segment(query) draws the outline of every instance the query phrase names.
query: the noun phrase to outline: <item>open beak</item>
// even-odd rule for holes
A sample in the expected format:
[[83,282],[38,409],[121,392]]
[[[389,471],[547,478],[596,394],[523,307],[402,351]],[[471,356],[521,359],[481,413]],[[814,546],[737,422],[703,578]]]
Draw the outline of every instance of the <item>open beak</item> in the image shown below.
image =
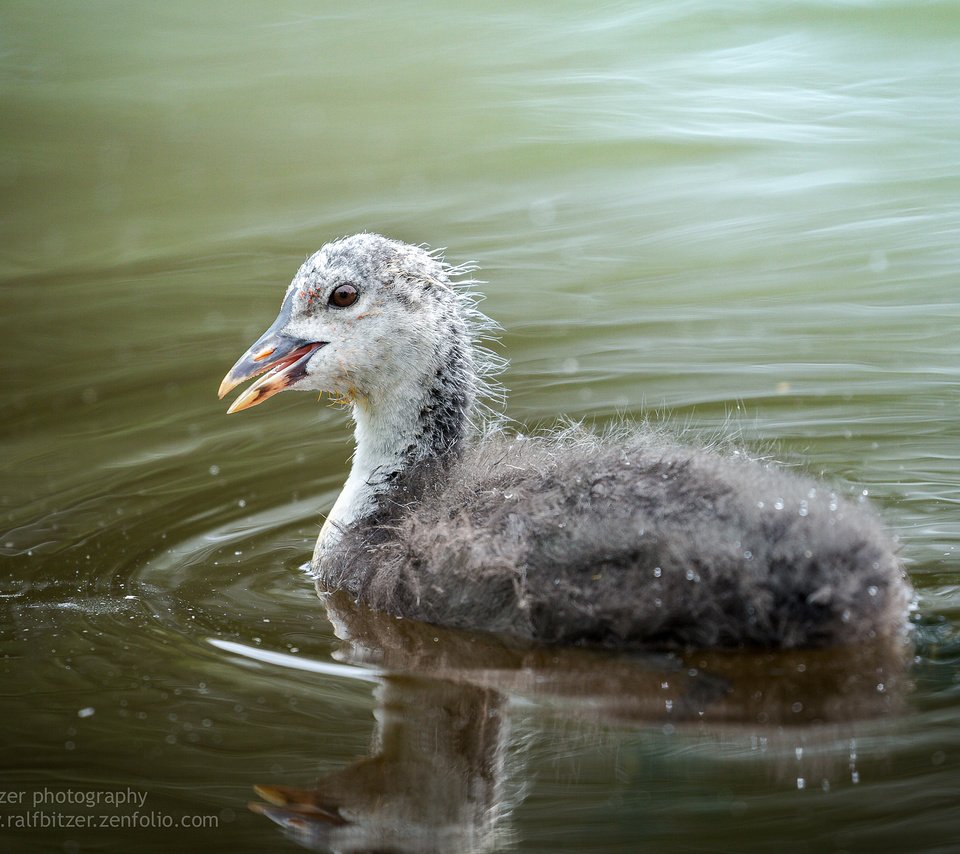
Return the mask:
[[314,352],[324,346],[326,342],[310,342],[285,335],[277,331],[279,320],[240,358],[223,379],[218,394],[221,399],[240,383],[257,376],[265,374],[240,395],[227,410],[228,414],[244,410],[256,405],[292,385],[305,375],[307,363]]

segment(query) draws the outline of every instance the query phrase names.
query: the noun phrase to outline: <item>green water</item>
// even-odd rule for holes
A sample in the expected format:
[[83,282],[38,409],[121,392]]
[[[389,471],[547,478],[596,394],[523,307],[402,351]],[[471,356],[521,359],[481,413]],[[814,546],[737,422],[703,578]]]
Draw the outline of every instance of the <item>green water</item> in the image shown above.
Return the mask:
[[[0,9],[0,320],[4,348],[0,538],[2,599],[0,843],[8,851],[298,851],[298,841],[318,848],[477,851],[949,851],[960,839],[960,117],[960,8],[955,3],[691,2],[584,4],[81,3],[6,2]],[[870,499],[900,540],[918,596],[916,657],[905,669],[874,654],[663,658],[513,649],[492,640],[391,623],[319,601],[300,567],[346,473],[350,436],[344,413],[293,393],[228,419],[215,391],[225,371],[273,319],[285,286],[303,258],[326,240],[364,229],[447,248],[449,260],[479,263],[488,313],[502,324],[510,416],[533,428],[566,415],[598,422],[659,411],[707,436],[721,430]],[[133,789],[143,813],[216,818],[216,828],[13,826],[37,797]],[[336,792],[353,810],[348,828],[248,810],[254,784]],[[45,803],[34,812],[131,820],[133,806]]]

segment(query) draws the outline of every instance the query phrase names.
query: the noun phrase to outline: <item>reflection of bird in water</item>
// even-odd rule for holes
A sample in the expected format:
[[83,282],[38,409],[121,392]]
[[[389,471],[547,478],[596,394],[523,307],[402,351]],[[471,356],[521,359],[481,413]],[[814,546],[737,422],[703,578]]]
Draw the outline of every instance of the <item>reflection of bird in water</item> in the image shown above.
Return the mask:
[[246,409],[287,388],[331,392],[352,404],[357,447],[351,471],[316,544],[313,563],[321,590],[346,590],[359,601],[394,614],[449,626],[501,632],[547,641],[626,645],[796,647],[850,644],[902,631],[910,591],[891,542],[868,509],[840,499],[827,486],[730,454],[678,446],[653,430],[635,428],[599,437],[573,427],[541,438],[513,435],[483,419],[481,401],[497,361],[476,343],[491,324],[453,282],[459,271],[424,249],[365,233],[326,245],[303,264],[287,291],[277,320],[234,366],[221,385],[221,396],[244,380],[265,374],[235,401],[230,412]]
[[401,677],[385,679],[376,691],[378,714],[375,753],[322,777],[311,790],[279,785],[258,785],[255,790],[267,803],[254,802],[249,807],[278,823],[300,844],[311,850],[345,852],[480,852],[500,850],[509,825],[504,823],[506,728],[503,707],[506,699],[496,691],[458,684]]
[[[380,671],[371,754],[321,776],[309,789],[275,782],[255,788],[262,799],[250,807],[278,824],[301,845],[315,851],[477,852],[509,850],[518,829],[511,818],[531,789],[537,792],[535,757],[552,756],[549,765],[586,750],[618,755],[611,743],[635,744],[631,732],[646,731],[644,757],[683,763],[684,775],[697,774],[697,745],[706,752],[702,779],[690,784],[699,797],[717,783],[716,764],[726,760],[766,798],[775,789],[795,789],[800,778],[814,787],[848,785],[856,766],[849,745],[863,719],[875,739],[884,718],[895,719],[910,685],[903,676],[909,659],[903,645],[891,639],[844,649],[769,651],[692,651],[685,653],[627,653],[547,646],[486,634],[447,630],[356,606],[346,594],[325,596],[329,619],[342,643],[336,658],[362,668],[367,681],[372,664]],[[613,773],[589,761],[569,774]],[[590,803],[578,803],[578,822],[591,821]],[[627,788],[643,784],[644,772],[639,768]]]

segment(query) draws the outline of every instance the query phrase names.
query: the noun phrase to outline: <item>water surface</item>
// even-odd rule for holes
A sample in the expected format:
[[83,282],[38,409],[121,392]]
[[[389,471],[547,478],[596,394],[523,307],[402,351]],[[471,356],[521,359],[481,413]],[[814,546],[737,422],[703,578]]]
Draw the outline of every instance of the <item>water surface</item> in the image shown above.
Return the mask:
[[[511,4],[314,4],[5,3],[0,15],[0,301],[5,348],[2,433],[3,791],[25,794],[136,790],[149,813],[216,817],[217,828],[0,828],[5,850],[300,850],[298,844],[355,851],[381,838],[409,850],[946,851],[960,835],[960,477],[960,64],[960,13],[951,2]],[[905,663],[881,649],[839,654],[640,656],[540,649],[387,621],[318,599],[300,567],[345,475],[350,448],[345,413],[294,393],[229,419],[214,392],[226,369],[271,321],[297,265],[324,241],[362,229],[447,248],[450,261],[480,264],[486,311],[502,325],[509,415],[529,430],[565,415],[602,425],[618,418],[663,417],[706,438],[721,431],[870,500],[899,538],[918,596],[916,655]],[[44,804],[38,812],[130,817],[133,807]],[[336,797],[353,810],[349,827],[322,817]],[[262,799],[269,798],[310,805],[314,821]],[[26,810],[6,803],[3,821]]]

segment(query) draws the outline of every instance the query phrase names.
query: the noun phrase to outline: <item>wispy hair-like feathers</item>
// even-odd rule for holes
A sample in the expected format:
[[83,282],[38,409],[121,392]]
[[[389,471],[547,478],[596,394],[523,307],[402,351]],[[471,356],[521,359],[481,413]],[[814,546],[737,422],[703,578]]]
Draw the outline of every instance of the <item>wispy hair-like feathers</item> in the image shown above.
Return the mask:
[[375,515],[349,528],[323,571],[325,585],[346,590],[372,607],[439,624],[501,632],[551,642],[670,647],[770,646],[787,648],[857,643],[902,630],[909,596],[895,547],[872,513],[815,482],[748,459],[742,452],[711,453],[675,444],[663,432],[644,426],[599,436],[575,427],[545,437],[491,435],[469,448],[448,475],[437,479],[428,467],[408,473]]

